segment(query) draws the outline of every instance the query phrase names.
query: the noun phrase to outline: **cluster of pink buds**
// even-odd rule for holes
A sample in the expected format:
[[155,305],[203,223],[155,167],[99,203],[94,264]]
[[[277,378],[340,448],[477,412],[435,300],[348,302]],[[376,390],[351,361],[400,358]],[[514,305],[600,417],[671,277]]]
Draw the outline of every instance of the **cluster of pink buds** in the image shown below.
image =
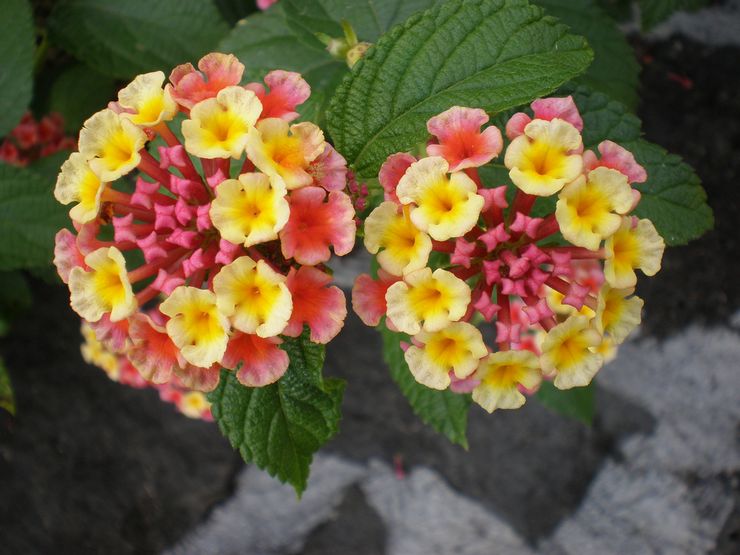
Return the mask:
[[64,134],[64,121],[61,115],[57,113],[52,113],[45,116],[38,122],[31,113],[27,112],[23,117],[20,122],[0,144],[0,160],[8,164],[19,166],[26,166],[40,158],[46,157],[63,150],[74,150],[76,146],[75,139]]
[[[644,182],[648,176],[629,151],[608,140],[598,145],[599,154],[584,150],[581,135],[583,121],[571,97],[540,99],[531,104],[533,116],[518,112],[507,122],[504,163],[514,187],[482,182],[477,168],[491,162],[505,147],[501,131],[493,125],[481,130],[489,120],[484,110],[454,107],[428,121],[431,138],[426,148],[428,156],[418,160],[405,152],[390,156],[378,174],[386,198],[365,220],[364,246],[378,258],[378,279],[362,274],[353,289],[353,307],[367,325],[378,325],[384,316],[389,329],[411,335],[411,344],[404,344],[406,361],[417,381],[431,388],[467,392],[486,410],[520,407],[545,377],[561,390],[586,385],[640,321],[642,300],[634,295],[637,268],[648,276],[658,272],[665,244],[650,221],[631,216],[641,197],[631,184]],[[544,217],[533,217],[532,210],[539,198],[557,195],[554,211]],[[478,326],[489,324],[496,343],[487,345]],[[432,251],[443,254],[440,268],[428,267]]]
[[56,236],[55,265],[71,292],[71,305],[110,353],[124,358],[149,382],[205,391],[217,386],[221,367],[234,371],[241,383],[255,388],[277,381],[290,365],[288,355],[280,346],[283,337],[299,337],[307,326],[312,342],[327,343],[340,331],[347,313],[344,294],[332,284],[325,264],[333,254],[344,255],[353,249],[356,229],[352,201],[346,191],[347,163],[325,140],[322,130],[310,122],[291,124],[299,115],[295,108],[307,100],[311,89],[298,73],[270,71],[261,83],[240,84],[245,67],[232,55],[212,53],[199,60],[197,69],[188,63],[174,68],[167,84],[162,71],[140,75],[118,93],[118,100],[89,118],[80,133],[79,147],[62,166],[54,194],[61,203],[74,205],[69,212],[77,234],[62,229]]

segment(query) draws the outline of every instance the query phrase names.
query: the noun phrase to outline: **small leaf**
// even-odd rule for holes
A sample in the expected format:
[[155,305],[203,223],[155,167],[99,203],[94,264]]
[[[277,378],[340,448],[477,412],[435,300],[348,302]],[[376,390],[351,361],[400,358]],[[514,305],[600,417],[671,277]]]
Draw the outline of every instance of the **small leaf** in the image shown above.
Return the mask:
[[259,388],[249,388],[239,383],[233,372],[222,370],[219,386],[209,396],[214,417],[223,433],[247,462],[252,462],[283,482],[291,483],[300,497],[306,486],[313,453],[338,432],[344,382],[336,379],[323,380],[321,374],[324,358],[325,346],[309,342],[306,332],[299,339],[285,338],[282,348],[290,355],[290,365],[286,373],[277,383]]
[[68,224],[67,208],[56,201],[53,196],[54,180],[45,178],[29,169],[0,164],[0,252],[0,270],[7,270],[50,265],[52,257],[54,236],[58,230]]
[[0,5],[0,21],[4,22],[3,30],[0,34],[0,88],[0,137],[6,135],[20,120],[31,101],[32,91],[34,44],[34,33],[31,6],[27,0],[1,0]]
[[454,393],[449,390],[440,391],[432,389],[418,383],[412,375],[404,358],[404,353],[400,346],[401,341],[409,341],[408,336],[388,330],[385,324],[381,324],[380,329],[383,338],[384,358],[389,367],[392,377],[403,394],[408,400],[415,414],[438,432],[444,435],[451,441],[458,444],[467,449],[468,445],[466,434],[468,414],[471,402],[469,396]]
[[0,408],[1,408],[7,411],[12,415],[16,414],[15,398],[7,369],[5,366],[4,362],[0,357]]
[[332,101],[328,115],[329,130],[337,148],[364,178],[374,176],[387,156],[394,152],[408,150],[427,137],[426,120],[455,104],[483,108],[492,114],[521,104],[551,91],[585,70],[592,58],[592,53],[583,38],[569,34],[566,27],[523,0],[450,0],[442,5],[412,17],[381,37],[340,86]]
[[644,30],[650,30],[659,23],[666,19],[675,12],[681,10],[692,11],[707,5],[708,0],[638,0],[640,11],[642,26]]
[[197,61],[201,56],[212,50],[221,38],[227,34],[229,27],[212,1],[198,0],[126,0],[62,0],[55,5],[48,22],[52,40],[99,72],[117,78],[128,79],[139,73],[157,70],[168,72],[178,64]]
[[592,0],[533,0],[534,3],[546,9],[547,13],[556,17],[569,26],[572,31],[585,37],[594,52],[594,60],[585,73],[577,78],[576,82],[586,85],[595,90],[606,93],[612,98],[621,102],[632,110],[636,109],[638,99],[637,90],[639,79],[639,67],[632,48],[613,20]]
[[540,388],[537,393],[537,397],[543,405],[557,413],[574,418],[588,425],[592,423],[595,410],[593,388],[592,384],[585,387],[581,387],[564,390],[558,389],[548,381],[543,381]]
[[633,153],[637,161],[645,167],[648,177],[647,183],[635,185],[643,196],[635,212],[637,216],[651,220],[668,245],[682,245],[700,236],[714,226],[712,209],[706,204],[706,194],[696,173],[676,155],[669,154],[661,147],[640,138],[640,121],[618,102],[611,101],[606,95],[580,88],[573,95],[584,119],[584,142],[587,147],[594,148],[603,140],[608,139],[618,143]]
[[58,112],[64,117],[65,130],[76,135],[86,119],[94,113],[105,108],[110,100],[114,100],[116,96],[116,84],[114,79],[101,74],[82,64],[77,64],[68,68],[57,77],[51,88],[49,102],[49,111]]

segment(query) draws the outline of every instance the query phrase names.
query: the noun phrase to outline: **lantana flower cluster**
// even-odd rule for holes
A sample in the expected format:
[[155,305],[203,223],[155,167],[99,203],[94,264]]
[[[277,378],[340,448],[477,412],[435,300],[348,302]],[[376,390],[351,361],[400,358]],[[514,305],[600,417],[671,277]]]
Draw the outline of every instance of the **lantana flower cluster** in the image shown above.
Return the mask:
[[167,84],[162,71],[140,75],[118,93],[118,100],[88,119],[79,135],[79,147],[62,166],[55,189],[56,199],[72,206],[70,213],[76,233],[63,229],[56,235],[55,266],[71,292],[71,305],[110,353],[128,361],[147,381],[208,392],[217,385],[221,367],[235,371],[240,382],[254,388],[278,381],[289,365],[288,354],[280,348],[281,336],[299,337],[308,326],[311,342],[327,343],[340,331],[347,313],[344,295],[332,282],[325,264],[333,254],[344,255],[353,249],[356,230],[352,200],[345,190],[347,179],[346,161],[325,141],[322,130],[311,122],[292,123],[299,115],[295,108],[309,98],[310,87],[297,72],[270,71],[261,83],[240,84],[245,67],[233,56],[214,52],[200,59],[197,70],[189,63],[174,68]]
[[[488,411],[519,408],[546,378],[561,390],[587,385],[640,321],[643,301],[635,295],[636,269],[651,277],[659,270],[665,244],[651,222],[632,215],[641,198],[637,184],[647,181],[646,172],[626,149],[608,140],[598,145],[598,152],[584,151],[581,133],[584,123],[571,97],[540,99],[531,104],[532,116],[522,112],[513,115],[506,125],[507,147],[500,129],[486,125],[490,119],[483,110],[456,106],[427,121],[431,139],[421,160],[407,153],[391,154],[378,173],[385,200],[367,216],[364,229],[364,246],[378,258],[377,278],[361,274],[353,289],[353,307],[367,325],[377,326],[384,317],[389,329],[411,335],[411,344],[402,343],[410,370],[418,382],[433,389],[472,393],[473,400]],[[483,182],[477,169],[503,153],[503,164],[514,187]]]
[[0,143],[0,161],[17,166],[26,166],[40,158],[46,157],[60,151],[76,149],[76,142],[73,137],[66,135],[64,129],[64,120],[61,114],[54,112],[49,114],[37,121],[30,112],[26,112],[20,121]]

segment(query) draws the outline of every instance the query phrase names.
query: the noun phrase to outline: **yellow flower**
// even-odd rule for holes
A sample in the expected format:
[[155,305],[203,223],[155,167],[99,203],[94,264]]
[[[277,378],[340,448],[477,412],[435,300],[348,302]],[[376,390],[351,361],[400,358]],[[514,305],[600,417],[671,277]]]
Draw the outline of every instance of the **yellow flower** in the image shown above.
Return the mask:
[[287,122],[278,118],[266,118],[258,123],[249,133],[246,148],[249,159],[253,161],[256,167],[277,181],[282,181],[287,189],[292,190],[313,184],[313,177],[306,171],[312,161],[316,159],[326,147],[323,133],[320,128],[312,123],[306,122],[289,126]]
[[179,286],[172,293],[159,307],[161,312],[170,318],[166,325],[167,333],[180,350],[183,357],[186,361],[196,366],[207,368],[221,360],[227,347],[229,326],[228,319],[217,309],[216,296],[213,292],[188,286]]
[[626,214],[631,209],[633,201],[632,190],[625,175],[615,170],[604,167],[600,167],[588,173],[588,178],[581,176],[563,188],[559,195],[555,213],[561,231],[565,239],[574,244],[594,251],[599,249],[601,241],[615,233],[622,223],[621,215]]
[[189,391],[183,395],[177,406],[180,411],[186,416],[193,418],[201,418],[203,412],[209,408],[210,404],[204,394],[198,391]]
[[289,218],[290,212],[289,204],[285,197],[287,191],[281,186],[273,187],[268,177],[260,173],[247,173],[239,176],[238,180],[231,179],[223,181],[216,189],[216,197],[210,206],[210,217],[213,224],[218,230],[223,238],[235,244],[243,244],[248,247],[258,243],[278,239],[278,232],[282,230]]
[[477,185],[463,172],[454,172],[448,177],[449,166],[446,160],[440,157],[427,157],[412,164],[400,180],[396,190],[397,196],[402,204],[415,204],[410,213],[411,220],[418,229],[427,233],[435,240],[442,241],[461,236],[470,231],[477,222],[484,203],[483,197],[477,194]]
[[615,345],[621,344],[632,331],[641,323],[641,312],[644,302],[638,296],[631,296],[634,292],[633,288],[623,289],[613,289],[608,284],[604,284],[599,292],[595,322],[596,328],[600,333],[608,335]]
[[390,200],[382,203],[372,211],[365,221],[365,229],[364,243],[369,253],[376,254],[379,265],[386,271],[394,275],[399,276],[425,267],[432,249],[432,242],[428,235],[415,227],[409,216],[409,208],[405,206],[399,214],[399,206]]
[[471,300],[471,290],[465,282],[446,270],[438,269],[433,272],[430,268],[424,268],[406,275],[403,281],[398,281],[389,287],[385,296],[387,304],[387,315],[399,331],[412,335],[419,333],[422,329],[429,332],[438,331],[463,317]]
[[144,131],[128,120],[107,108],[91,116],[84,124],[79,136],[79,151],[88,161],[91,168],[103,182],[111,182],[127,174],[139,164],[141,158],[139,152],[145,145],[147,139]]
[[85,264],[91,269],[87,271],[80,267],[76,267],[71,270],[69,277],[69,286],[71,294],[71,307],[83,318],[91,322],[98,322],[104,314],[110,313],[110,321],[115,322],[125,319],[137,309],[137,304],[127,275],[125,261],[120,251],[114,247],[106,247],[95,250],[85,257]]
[[568,389],[575,387],[588,385],[603,364],[603,357],[590,349],[600,345],[602,338],[601,334],[591,327],[588,317],[575,315],[570,317],[564,322],[552,328],[547,334],[541,346],[540,362],[544,374],[550,376],[554,375],[554,385],[560,389]]
[[421,343],[423,347],[410,346],[405,353],[405,359],[409,366],[410,371],[418,382],[431,388],[441,390],[447,388],[451,381],[449,375],[451,371],[460,379],[466,378],[477,368],[481,358],[485,356],[487,352],[481,333],[475,326],[465,322],[456,322],[437,332],[420,332],[414,339]]
[[78,203],[70,211],[70,216],[75,222],[83,224],[93,221],[98,215],[101,202],[101,198],[105,185],[92,170],[81,153],[75,152],[64,162],[58,176],[54,193],[55,198],[62,204]]
[[276,272],[262,259],[256,262],[247,256],[242,256],[222,268],[213,280],[213,288],[216,295],[218,308],[222,313],[230,318],[234,328],[245,333],[255,334],[261,337],[271,337],[280,334],[286,326],[293,309],[291,294],[286,284],[286,277]]
[[556,118],[550,121],[535,119],[526,126],[523,134],[514,139],[506,150],[504,162],[506,167],[510,169],[509,175],[515,185],[528,194],[540,196],[549,196],[559,191],[568,183],[574,180],[581,174],[583,163],[581,155],[577,153],[582,147],[581,135],[575,127],[566,121]]
[[613,287],[621,289],[634,287],[636,283],[635,269],[640,269],[646,276],[653,276],[660,270],[662,256],[666,245],[650,220],[642,219],[633,228],[633,219],[628,217],[623,219],[622,223],[617,232],[607,239],[605,246],[606,258],[604,268],[604,274],[607,282]]
[[497,409],[515,409],[521,407],[525,402],[525,398],[518,388],[519,384],[529,390],[535,388],[541,381],[541,372],[538,359],[531,351],[516,351],[508,350],[490,354],[482,360],[473,377],[480,380],[480,384],[472,392],[473,401],[490,413]]
[[591,351],[603,357],[604,363],[605,365],[615,359],[617,354],[617,346],[612,337],[604,336],[600,344],[592,348]]
[[83,321],[81,326],[81,330],[84,340],[81,346],[81,353],[84,360],[88,363],[96,366],[104,370],[111,380],[118,381],[120,373],[119,356],[107,349],[98,339],[94,331],[90,325]]
[[133,111],[133,113],[124,113],[120,115],[138,125],[145,127],[153,127],[164,121],[171,120],[177,112],[177,105],[171,96],[170,91],[163,88],[165,76],[162,70],[139,75],[128,85],[118,93],[119,104],[123,107]]
[[547,286],[544,286],[545,296],[546,301],[550,309],[557,314],[563,316],[569,316],[575,314],[580,314],[592,318],[595,314],[593,310],[584,304],[579,311],[575,307],[563,303],[562,300],[564,299],[565,295]]
[[245,150],[248,134],[255,124],[262,110],[262,104],[253,92],[238,86],[231,86],[221,89],[215,98],[209,98],[197,103],[190,111],[190,119],[182,122],[182,132],[185,139],[185,147],[188,152],[196,156],[207,159],[224,158],[240,158]]

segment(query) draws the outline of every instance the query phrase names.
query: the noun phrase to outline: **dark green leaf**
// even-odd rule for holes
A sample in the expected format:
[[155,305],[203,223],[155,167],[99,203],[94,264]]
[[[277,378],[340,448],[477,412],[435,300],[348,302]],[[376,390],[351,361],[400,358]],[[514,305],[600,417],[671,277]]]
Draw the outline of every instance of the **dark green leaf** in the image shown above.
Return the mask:
[[411,17],[405,24],[395,27],[378,41],[340,86],[332,101],[328,117],[329,130],[337,148],[363,177],[374,176],[387,156],[394,152],[407,150],[427,137],[426,124],[427,119],[456,104],[482,108],[492,113],[519,105],[551,91],[585,70],[592,58],[592,53],[583,38],[569,34],[565,26],[544,15],[542,9],[528,4],[523,0],[450,0],[441,6]]
[[638,0],[638,4],[640,8],[642,26],[644,30],[649,30],[659,23],[666,19],[675,12],[682,10],[690,11],[698,9],[706,5],[709,0]]
[[356,0],[349,2],[345,0],[283,0],[284,5],[289,24],[300,35],[313,38],[316,32],[321,32],[333,37],[343,37],[343,32],[340,23],[343,19],[349,22],[361,41],[375,42],[384,33],[395,25],[404,21],[414,14],[442,3],[444,0]]
[[13,271],[11,272],[0,272],[0,313],[6,317],[11,318],[16,316],[31,305],[32,301],[32,295],[26,279],[21,271]]
[[52,257],[54,236],[58,230],[68,224],[67,208],[57,203],[52,194],[54,179],[46,179],[28,169],[0,164],[0,252],[0,270],[7,270],[50,265]]
[[576,79],[577,82],[604,93],[628,106],[631,110],[635,110],[638,98],[637,93],[639,67],[632,49],[624,35],[618,28],[613,20],[592,0],[534,0],[535,4],[542,6],[550,14],[556,17],[569,26],[573,32],[584,35],[594,52],[594,60],[585,73]]
[[54,82],[51,88],[49,100],[49,111],[58,112],[64,117],[65,129],[76,136],[85,120],[94,113],[106,107],[109,101],[116,99],[117,88],[114,79],[101,74],[82,64],[77,64],[66,69]]
[[31,7],[27,0],[1,0],[0,5],[0,20],[4,24],[0,35],[0,103],[0,137],[6,135],[18,122],[26,110],[31,100],[32,90],[34,46],[34,34]]
[[593,388],[592,384],[585,387],[574,388],[567,390],[560,390],[556,388],[549,382],[543,381],[537,395],[542,404],[557,413],[571,417],[590,425],[592,422],[595,410]]
[[2,359],[0,357],[0,408],[4,409],[14,416],[16,409],[15,405],[15,401],[12,386],[8,372]]
[[332,379],[323,380],[321,374],[324,358],[324,346],[309,342],[308,334],[304,333],[299,339],[287,338],[281,347],[290,355],[290,365],[286,373],[277,383],[259,388],[245,387],[238,382],[233,372],[222,370],[219,386],[209,396],[214,417],[223,433],[247,462],[252,462],[280,480],[291,484],[299,495],[305,490],[313,453],[338,432],[344,381]]
[[254,0],[214,0],[216,6],[220,12],[224,20],[233,25],[243,18],[256,11],[257,9],[256,4]]
[[466,434],[468,414],[471,402],[469,396],[455,393],[448,390],[440,391],[429,388],[418,383],[412,375],[404,358],[404,353],[400,346],[401,341],[409,341],[408,336],[388,330],[385,324],[381,324],[380,328],[384,344],[384,358],[389,367],[392,377],[404,395],[408,400],[415,414],[438,432],[443,434],[451,441],[458,444],[467,449],[468,445]]
[[204,0],[95,0],[61,0],[54,8],[48,22],[52,40],[99,72],[116,78],[128,79],[139,73],[157,70],[168,72],[178,64],[197,61],[200,57],[213,49],[221,38],[227,34],[228,26],[213,2]]

